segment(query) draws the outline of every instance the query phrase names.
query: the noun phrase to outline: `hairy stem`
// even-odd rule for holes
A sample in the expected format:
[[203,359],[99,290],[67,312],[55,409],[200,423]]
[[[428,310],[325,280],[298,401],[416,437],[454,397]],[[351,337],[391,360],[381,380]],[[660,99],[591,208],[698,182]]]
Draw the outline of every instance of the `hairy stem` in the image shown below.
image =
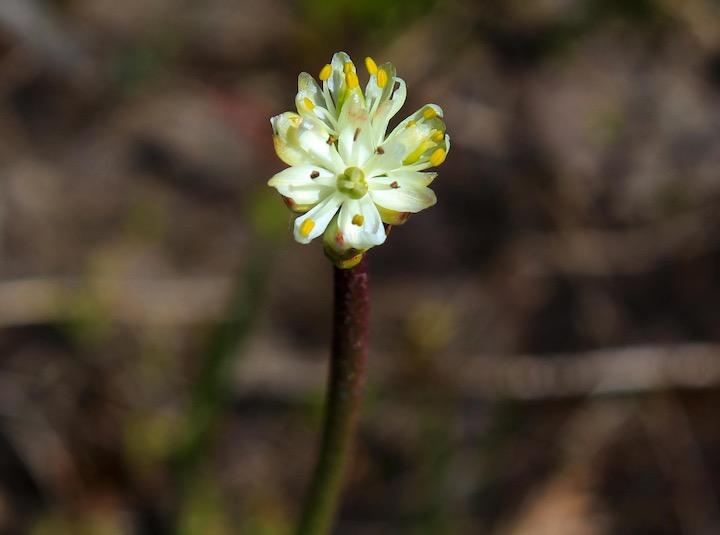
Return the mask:
[[367,353],[369,299],[366,257],[355,268],[345,270],[334,268],[334,295],[333,328],[328,388],[320,449],[311,484],[298,530],[298,535],[326,535],[329,531],[335,516],[345,470],[351,452],[363,391]]

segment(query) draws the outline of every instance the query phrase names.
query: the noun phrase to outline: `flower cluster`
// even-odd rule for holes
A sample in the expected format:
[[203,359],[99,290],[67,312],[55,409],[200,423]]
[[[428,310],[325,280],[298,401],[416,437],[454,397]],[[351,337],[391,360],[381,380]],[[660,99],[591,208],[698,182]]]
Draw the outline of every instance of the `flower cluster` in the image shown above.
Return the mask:
[[323,233],[326,254],[338,267],[349,268],[357,264],[366,250],[386,241],[386,225],[399,225],[406,221],[410,213],[415,213],[436,204],[435,194],[428,186],[437,174],[423,171],[440,165],[446,158],[450,144],[440,106],[428,104],[401,122],[386,136],[389,121],[400,109],[406,98],[406,83],[396,76],[395,68],[389,63],[378,66],[371,57],[364,60],[370,78],[363,94],[354,63],[346,53],[339,52],[320,70],[321,87],[309,73],[300,73],[296,101],[297,112],[286,112],[271,119],[275,148],[279,157],[290,166],[270,179],[268,183],[280,193],[291,210],[301,214],[294,222],[294,238],[304,245]]

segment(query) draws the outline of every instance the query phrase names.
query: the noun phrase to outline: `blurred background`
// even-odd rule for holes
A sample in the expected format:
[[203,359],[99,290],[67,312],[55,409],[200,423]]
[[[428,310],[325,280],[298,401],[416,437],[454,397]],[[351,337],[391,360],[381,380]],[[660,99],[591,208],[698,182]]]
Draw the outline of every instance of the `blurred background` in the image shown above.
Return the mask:
[[442,105],[454,146],[435,183],[438,206],[411,219],[369,256],[372,281],[372,338],[366,401],[354,461],[335,534],[655,535],[720,533],[720,28],[720,4],[711,0],[365,0],[204,0],[1,0],[0,16],[0,533],[42,535],[226,534],[279,535],[291,533],[314,459],[324,391],[330,329],[331,269],[318,242],[304,247],[291,241],[291,216],[265,181],[285,166],[274,156],[269,117],[292,108],[299,71],[318,72],[336,50],[395,63],[410,92],[397,121],[429,101]]

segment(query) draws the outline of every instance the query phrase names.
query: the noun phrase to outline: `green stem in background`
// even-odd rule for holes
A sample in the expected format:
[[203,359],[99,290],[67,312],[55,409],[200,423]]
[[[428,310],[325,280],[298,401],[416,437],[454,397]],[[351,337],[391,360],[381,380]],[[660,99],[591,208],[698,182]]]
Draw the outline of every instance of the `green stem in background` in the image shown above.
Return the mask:
[[205,498],[216,489],[211,474],[212,451],[222,419],[227,415],[232,399],[232,372],[243,352],[252,332],[265,296],[278,241],[286,233],[285,209],[265,187],[247,196],[244,209],[250,240],[247,246],[247,255],[224,314],[215,327],[210,330],[205,350],[198,356],[202,358],[197,381],[192,391],[185,427],[177,440],[177,447],[171,459],[171,465],[176,485],[179,510],[175,518],[168,520],[169,533],[182,535],[213,531],[206,523],[216,520],[215,510],[198,513],[198,503],[202,510],[206,505]]
[[355,268],[345,270],[334,268],[334,301],[331,355],[327,394],[320,451],[298,530],[298,535],[326,535],[331,528],[336,512],[346,466],[350,455],[360,408],[365,375],[367,352],[369,302],[367,263],[365,256]]
[[252,253],[237,280],[236,286],[223,319],[210,334],[199,375],[191,396],[191,404],[184,433],[179,442],[173,460],[174,473],[183,495],[194,483],[198,473],[208,456],[208,451],[214,440],[216,428],[228,405],[231,387],[231,372],[237,356],[253,328],[258,309],[264,296],[271,259],[270,247],[259,239],[255,239],[250,249]]

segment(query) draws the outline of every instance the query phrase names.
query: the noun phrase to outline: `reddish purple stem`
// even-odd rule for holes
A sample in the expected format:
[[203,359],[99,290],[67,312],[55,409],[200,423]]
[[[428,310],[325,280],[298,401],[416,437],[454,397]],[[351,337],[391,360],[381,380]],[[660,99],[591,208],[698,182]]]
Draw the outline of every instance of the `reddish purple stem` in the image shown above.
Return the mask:
[[350,456],[359,414],[365,377],[365,366],[367,355],[369,300],[367,261],[365,256],[355,268],[345,270],[334,268],[334,295],[333,328],[327,399],[325,410],[320,451],[298,531],[298,535],[325,535],[331,528],[336,512],[346,466]]

